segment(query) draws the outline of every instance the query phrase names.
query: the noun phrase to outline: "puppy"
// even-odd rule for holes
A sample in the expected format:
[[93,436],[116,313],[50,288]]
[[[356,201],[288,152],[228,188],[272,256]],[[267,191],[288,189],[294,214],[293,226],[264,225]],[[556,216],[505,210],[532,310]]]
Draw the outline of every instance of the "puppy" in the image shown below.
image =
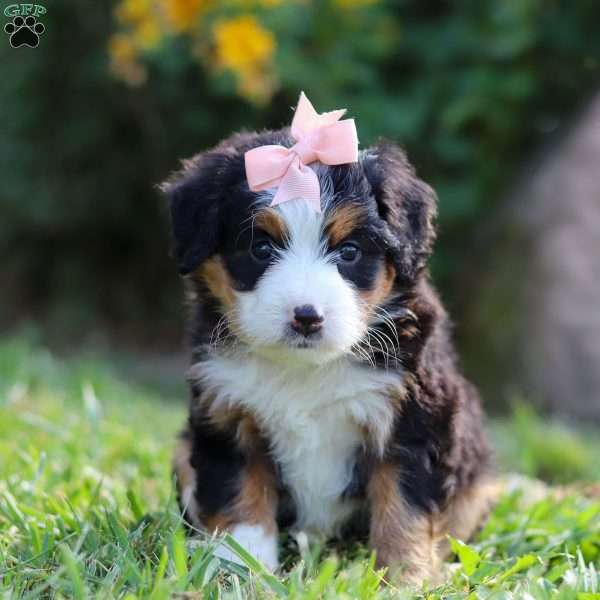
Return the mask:
[[338,166],[310,165],[319,178],[322,212],[317,212],[300,198],[272,207],[273,190],[250,192],[244,168],[245,152],[272,143],[289,148],[295,143],[288,129],[276,131],[237,134],[192,159],[163,186],[170,200],[175,254],[185,282],[191,318],[192,365],[189,374],[191,397],[188,425],[180,437],[174,464],[181,507],[193,529],[229,532],[271,570],[278,566],[277,534],[282,528],[293,527],[325,536],[365,535],[380,565],[409,583],[436,579],[448,534],[467,539],[487,512],[493,488],[488,477],[489,451],[484,434],[478,394],[459,372],[449,333],[450,323],[428,278],[427,263],[435,237],[436,198],[430,187],[417,178],[401,149],[385,142],[359,153],[357,162]]

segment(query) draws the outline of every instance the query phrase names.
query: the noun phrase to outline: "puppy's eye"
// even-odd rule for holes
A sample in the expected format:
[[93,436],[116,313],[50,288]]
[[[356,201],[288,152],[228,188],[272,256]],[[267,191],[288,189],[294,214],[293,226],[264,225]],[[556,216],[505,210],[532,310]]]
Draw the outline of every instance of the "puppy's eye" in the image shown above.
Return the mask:
[[362,253],[360,249],[357,244],[348,242],[349,243],[345,243],[339,247],[338,252],[341,261],[348,264],[352,264],[357,262],[360,258]]
[[274,253],[274,249],[272,243],[266,240],[261,240],[254,243],[251,249],[251,254],[254,259],[258,262],[265,262],[269,260],[273,257]]

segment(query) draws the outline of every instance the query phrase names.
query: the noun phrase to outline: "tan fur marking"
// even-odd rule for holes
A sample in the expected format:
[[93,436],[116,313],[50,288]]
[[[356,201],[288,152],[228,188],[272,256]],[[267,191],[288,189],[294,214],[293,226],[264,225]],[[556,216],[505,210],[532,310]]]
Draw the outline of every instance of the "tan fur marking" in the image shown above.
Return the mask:
[[254,227],[261,229],[269,235],[273,240],[281,242],[286,238],[288,232],[285,222],[278,212],[271,208],[265,208],[256,213],[253,223]]
[[[482,524],[502,492],[502,486],[498,480],[488,478],[478,482],[468,489],[458,495],[453,501],[444,516],[444,524],[451,536],[467,542]],[[446,556],[450,553],[449,543],[444,539],[440,548],[442,556]]]
[[275,478],[271,466],[266,459],[256,457],[246,469],[239,498],[234,507],[234,512],[237,521],[252,524],[261,524],[265,529],[267,533],[275,533],[278,527],[275,520],[276,512],[277,496],[275,486]]
[[239,421],[237,428],[237,439],[241,448],[245,449],[248,452],[260,452],[262,440],[259,429],[254,419],[250,415],[244,414]]
[[242,409],[235,407],[232,408],[226,405],[212,405],[213,399],[212,395],[206,394],[201,397],[201,402],[207,410],[207,415],[211,424],[215,426],[215,428],[222,431],[231,429],[237,426],[244,416]]
[[224,308],[229,309],[234,305],[235,299],[234,289],[229,275],[224,265],[222,259],[218,256],[209,259],[199,268],[198,273],[199,277],[205,283],[209,290],[222,304]]
[[374,287],[371,289],[359,292],[368,313],[372,311],[374,307],[380,306],[389,296],[392,291],[396,275],[396,271],[390,260],[386,260],[385,264],[380,268]]
[[335,246],[346,238],[364,221],[365,217],[364,209],[355,204],[341,205],[333,211],[329,217],[326,224],[326,231],[329,237],[331,246]]
[[210,405],[211,397],[203,401],[205,405],[209,407],[208,414],[210,421],[217,429],[224,430],[235,428],[237,429],[237,438],[240,448],[248,452],[252,452],[260,450],[261,440],[260,432],[255,420],[252,417],[239,407],[234,408],[220,405],[216,409]]
[[203,526],[211,535],[221,533],[228,530],[235,523],[235,519],[233,515],[227,512],[223,512],[212,515],[203,517],[202,522]]
[[[218,430],[237,426],[237,438],[240,446],[249,456],[247,465],[241,474],[239,493],[231,506],[227,507],[221,512],[209,515],[198,513],[198,507],[190,506],[189,509],[195,509],[195,514],[189,514],[194,524],[202,527],[212,534],[228,530],[238,523],[261,524],[267,533],[275,533],[277,529],[276,516],[277,495],[274,468],[265,452],[259,429],[252,417],[241,410],[220,409],[210,411],[210,421]],[[176,450],[174,464],[180,490],[189,485],[196,486],[196,475],[190,464],[191,446],[189,441],[182,438]]]
[[242,475],[241,489],[235,502],[228,510],[212,515],[202,517],[202,524],[209,533],[222,532],[232,528],[236,524],[242,523],[262,525],[266,532],[275,534],[277,530],[276,517],[276,510],[277,496],[274,476],[271,466],[266,459],[256,456],[251,461]]
[[370,546],[376,551],[378,565],[389,569],[388,573],[391,578],[418,584],[426,580],[433,581],[439,574],[439,557],[437,549],[439,533],[434,517],[419,514],[409,506],[402,497],[398,488],[399,469],[391,464],[382,464],[376,466],[368,487],[368,492],[371,508]]
[[173,462],[173,469],[176,475],[177,487],[182,502],[185,506],[187,516],[190,522],[197,529],[203,528],[194,495],[196,487],[196,473],[190,462],[191,454],[191,441],[181,436],[176,447]]
[[176,474],[178,483],[181,489],[195,484],[195,472],[190,463],[191,449],[191,444],[189,440],[185,438],[180,438],[177,444],[173,461],[173,468]]
[[403,322],[402,326],[397,329],[399,337],[409,339],[409,340],[417,336],[419,332],[419,328],[415,323],[407,322],[405,325]]

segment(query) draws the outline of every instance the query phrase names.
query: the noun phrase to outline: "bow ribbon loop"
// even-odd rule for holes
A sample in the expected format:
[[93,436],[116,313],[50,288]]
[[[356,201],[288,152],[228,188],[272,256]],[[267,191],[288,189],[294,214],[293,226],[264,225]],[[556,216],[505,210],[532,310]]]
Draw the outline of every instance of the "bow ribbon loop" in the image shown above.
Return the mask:
[[257,147],[245,153],[246,174],[249,186],[252,191],[262,191],[274,187],[278,188],[271,204],[273,206],[297,198],[302,198],[308,201],[317,212],[321,212],[320,199],[320,187],[317,175],[308,165],[316,161],[329,165],[338,165],[358,161],[358,141],[354,119],[340,120],[345,113],[345,109],[318,114],[302,91],[291,126],[291,133],[296,142],[291,148],[275,145],[268,145]]

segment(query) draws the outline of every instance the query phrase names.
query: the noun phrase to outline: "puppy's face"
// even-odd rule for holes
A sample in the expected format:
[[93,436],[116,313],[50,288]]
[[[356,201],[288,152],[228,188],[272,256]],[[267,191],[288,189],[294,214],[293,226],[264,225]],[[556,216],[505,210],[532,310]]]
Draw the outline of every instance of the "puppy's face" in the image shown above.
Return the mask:
[[[372,324],[387,317],[386,306],[419,276],[430,244],[433,201],[428,188],[414,177],[401,152],[395,149],[391,160],[383,148],[362,153],[360,163],[335,167],[313,165],[320,180],[322,213],[317,213],[301,198],[270,208],[273,192],[252,193],[248,189],[243,168],[243,153],[250,148],[267,143],[293,144],[284,132],[234,138],[188,164],[180,177],[169,185],[175,242],[181,270],[196,280],[199,296],[208,295],[222,317],[212,337],[226,330],[226,340],[240,341],[256,353],[278,360],[321,363],[343,355],[361,356],[361,345]],[[399,194],[398,203],[385,202],[390,192]]]
[[228,280],[232,327],[243,341],[258,351],[274,355],[291,354],[297,359],[319,362],[350,352],[364,336],[377,299],[387,298],[392,289],[395,271],[386,264],[384,243],[371,223],[368,210],[350,200],[334,203],[319,215],[303,200],[293,200],[273,208],[267,207],[268,197],[258,201],[258,205],[246,222],[230,230],[222,257],[222,276]]

